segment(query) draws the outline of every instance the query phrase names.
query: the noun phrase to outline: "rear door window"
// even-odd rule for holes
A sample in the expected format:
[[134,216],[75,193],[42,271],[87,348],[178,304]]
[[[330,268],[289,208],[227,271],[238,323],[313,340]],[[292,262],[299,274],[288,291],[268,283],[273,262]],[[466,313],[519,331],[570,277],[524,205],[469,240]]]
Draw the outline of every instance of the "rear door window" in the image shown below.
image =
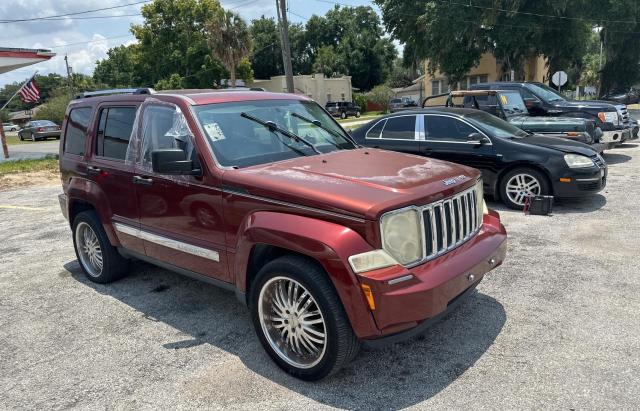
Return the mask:
[[380,138],[382,130],[386,121],[387,120],[379,120],[373,127],[367,131],[365,138],[370,139],[376,139]]
[[70,111],[65,132],[64,152],[67,153],[77,155],[84,155],[85,151],[87,132],[91,116],[92,109],[89,107],[81,107],[79,108],[75,108]]
[[96,155],[112,159],[121,160],[125,159],[126,154],[136,114],[136,107],[108,107],[101,110],[96,142]]
[[415,131],[416,115],[404,116],[392,117],[388,118],[382,132],[381,138],[385,139],[404,140],[415,140]]

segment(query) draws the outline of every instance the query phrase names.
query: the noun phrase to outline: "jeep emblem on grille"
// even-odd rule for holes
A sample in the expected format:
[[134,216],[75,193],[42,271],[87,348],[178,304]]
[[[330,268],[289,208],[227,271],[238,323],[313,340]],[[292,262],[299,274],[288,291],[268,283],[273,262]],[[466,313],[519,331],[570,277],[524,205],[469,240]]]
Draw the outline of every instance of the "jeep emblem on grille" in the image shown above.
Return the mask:
[[469,178],[465,175],[460,175],[458,176],[442,180],[444,185],[447,186],[449,186],[458,182],[464,181],[465,180]]

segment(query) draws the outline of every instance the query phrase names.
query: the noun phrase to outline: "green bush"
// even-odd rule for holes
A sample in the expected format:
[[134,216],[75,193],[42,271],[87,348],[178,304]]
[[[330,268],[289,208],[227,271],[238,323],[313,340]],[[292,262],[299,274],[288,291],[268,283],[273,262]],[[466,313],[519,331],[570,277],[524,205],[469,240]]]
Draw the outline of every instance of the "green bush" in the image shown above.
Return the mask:
[[365,113],[367,110],[367,105],[368,99],[366,95],[364,94],[359,93],[355,93],[353,96],[353,101],[356,105],[360,107],[361,113]]
[[33,117],[34,120],[49,120],[54,122],[59,125],[62,124],[67,107],[71,99],[70,95],[68,93],[61,91],[54,96],[48,99],[38,110]]

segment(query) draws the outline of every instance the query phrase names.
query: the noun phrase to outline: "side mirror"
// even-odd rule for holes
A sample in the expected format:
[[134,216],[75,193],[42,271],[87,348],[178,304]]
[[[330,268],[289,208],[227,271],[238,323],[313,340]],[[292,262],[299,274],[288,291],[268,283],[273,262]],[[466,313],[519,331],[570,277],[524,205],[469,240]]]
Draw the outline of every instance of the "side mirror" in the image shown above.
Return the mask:
[[469,144],[479,146],[490,143],[490,141],[487,137],[480,133],[476,132],[468,135],[467,142]]
[[180,149],[173,148],[171,149],[165,149],[155,150],[151,152],[152,162],[152,167],[153,171],[160,174],[179,175],[188,175],[199,174],[200,170],[194,170],[194,165],[192,160],[186,160],[186,155],[184,151]]
[[541,108],[542,106],[542,102],[534,98],[526,98],[528,99],[524,99],[525,105],[528,108]]

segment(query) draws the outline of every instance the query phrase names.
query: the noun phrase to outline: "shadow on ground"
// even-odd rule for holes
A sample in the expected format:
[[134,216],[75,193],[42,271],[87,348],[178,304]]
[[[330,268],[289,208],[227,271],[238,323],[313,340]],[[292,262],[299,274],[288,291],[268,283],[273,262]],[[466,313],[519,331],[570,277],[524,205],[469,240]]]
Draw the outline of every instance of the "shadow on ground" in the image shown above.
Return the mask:
[[166,323],[188,336],[185,340],[162,345],[167,349],[180,349],[209,344],[237,356],[248,369],[280,385],[321,403],[339,408],[360,409],[368,408],[383,409],[399,409],[419,403],[437,394],[453,382],[475,363],[493,343],[506,321],[506,314],[502,305],[490,296],[476,292],[454,312],[430,329],[426,335],[382,349],[362,351],[349,365],[335,375],[320,382],[308,383],[293,378],[281,371],[268,357],[255,336],[247,309],[237,301],[233,293],[173,273],[144,263],[133,263],[130,277],[108,285],[95,284],[87,280],[75,260],[64,265],[73,278],[100,293],[115,298],[137,310],[147,319]]
[[[634,148],[638,146],[638,144],[636,144],[627,142],[617,146],[616,148]],[[606,156],[610,155],[610,153],[606,152],[605,151],[604,155],[606,159]]]
[[608,153],[604,152],[603,157],[608,165],[610,165],[624,163],[631,160],[632,158],[633,157],[623,154],[612,153]]

